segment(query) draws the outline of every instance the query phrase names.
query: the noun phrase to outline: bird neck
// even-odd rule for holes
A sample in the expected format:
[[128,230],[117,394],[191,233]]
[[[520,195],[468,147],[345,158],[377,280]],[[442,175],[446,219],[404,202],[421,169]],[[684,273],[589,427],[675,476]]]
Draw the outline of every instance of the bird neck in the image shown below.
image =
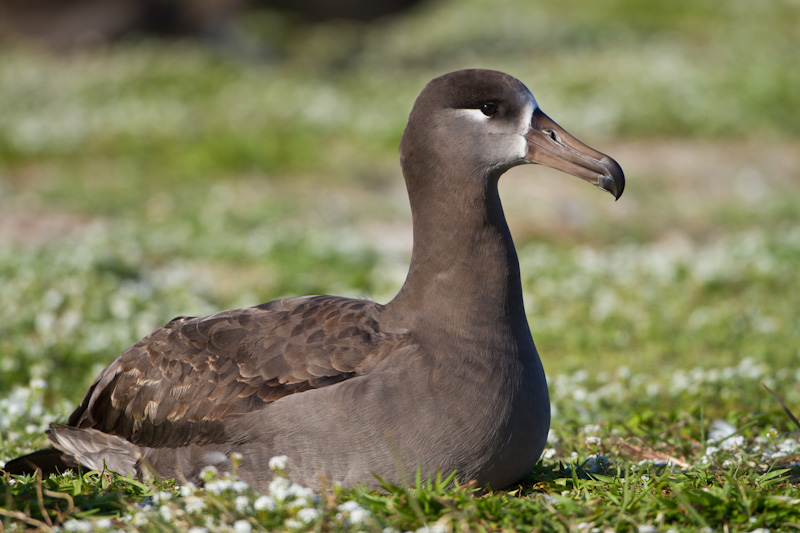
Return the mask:
[[428,330],[484,339],[504,334],[512,335],[528,331],[522,296],[518,258],[503,211],[497,187],[497,176],[489,179],[476,173],[465,172],[465,179],[456,181],[428,173],[422,181],[413,175],[406,175],[413,218],[413,250],[408,276],[397,296],[388,304],[386,310],[413,322],[410,326],[417,331]]

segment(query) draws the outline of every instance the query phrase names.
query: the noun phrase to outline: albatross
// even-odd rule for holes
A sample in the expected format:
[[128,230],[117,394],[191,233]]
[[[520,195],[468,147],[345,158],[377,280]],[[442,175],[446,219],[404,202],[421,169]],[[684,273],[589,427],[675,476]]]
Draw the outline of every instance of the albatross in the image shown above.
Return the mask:
[[423,477],[455,471],[460,480],[474,480],[479,486],[500,489],[519,481],[537,462],[545,445],[551,417],[547,382],[526,318],[517,255],[498,195],[498,178],[511,167],[533,162],[579,177],[619,198],[625,186],[624,174],[616,161],[580,142],[542,112],[527,87],[510,75],[497,71],[473,69],[448,73],[429,82],[415,102],[400,144],[401,164],[412,211],[413,247],[408,275],[398,294],[388,303],[332,296],[308,296],[282,299],[249,308],[225,311],[203,317],[177,317],[125,351],[99,374],[65,424],[51,424],[47,435],[53,446],[10,461],[4,470],[17,474],[39,471],[45,474],[81,467],[136,476],[151,475],[199,484],[201,471],[209,465],[228,472],[237,461],[236,473],[253,487],[266,487],[272,476],[268,463],[273,456],[286,455],[290,479],[310,487],[320,487],[325,479],[347,485],[378,486],[377,478],[407,484],[419,470]]

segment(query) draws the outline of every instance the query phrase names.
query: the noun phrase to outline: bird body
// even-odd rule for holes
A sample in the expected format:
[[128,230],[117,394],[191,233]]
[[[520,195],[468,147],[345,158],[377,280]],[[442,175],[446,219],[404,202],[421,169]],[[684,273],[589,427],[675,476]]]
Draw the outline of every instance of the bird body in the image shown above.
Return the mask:
[[534,466],[544,448],[551,419],[546,379],[525,315],[517,254],[500,203],[497,182],[504,171],[519,164],[537,162],[565,170],[619,197],[625,184],[622,171],[614,161],[578,142],[540,111],[532,95],[518,80],[497,71],[471,70],[451,73],[431,81],[416,101],[401,143],[401,160],[412,209],[414,240],[409,275],[396,297],[386,304],[331,296],[289,298],[200,318],[179,317],[135,344],[101,372],[66,425],[52,425],[49,436],[55,447],[20,458],[5,465],[8,471],[56,470],[79,465],[140,476],[149,472],[196,483],[204,466],[232,469],[232,454],[240,454],[237,473],[252,486],[263,487],[270,479],[269,458],[286,454],[289,474],[295,481],[318,488],[325,478],[348,485],[377,486],[377,477],[402,483],[412,482],[418,468],[423,476],[456,471],[459,478],[500,489],[517,481]]

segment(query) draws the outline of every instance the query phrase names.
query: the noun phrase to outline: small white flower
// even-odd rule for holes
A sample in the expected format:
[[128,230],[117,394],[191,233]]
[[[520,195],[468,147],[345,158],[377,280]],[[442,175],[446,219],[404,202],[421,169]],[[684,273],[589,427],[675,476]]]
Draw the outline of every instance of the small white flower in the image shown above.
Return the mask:
[[338,505],[338,510],[349,513],[353,511],[361,508],[358,502],[350,500]]
[[159,513],[161,516],[163,520],[168,522],[172,520],[172,512],[169,506],[167,505],[162,505],[159,509]]
[[447,533],[447,527],[442,524],[433,524],[428,526],[424,526],[416,530],[416,533]]
[[600,447],[602,444],[602,439],[599,437],[593,436],[589,436],[585,438],[585,442],[587,446],[593,447]]
[[351,524],[360,524],[366,521],[370,517],[370,513],[362,507],[355,501],[348,501],[341,504],[336,508],[345,516],[339,517],[346,519]]
[[647,483],[650,481],[650,477],[647,475],[642,475],[641,477],[641,481],[645,483]]
[[87,520],[72,519],[65,522],[64,525],[64,530],[74,532],[89,532],[93,530],[93,527],[91,522]]
[[727,450],[732,450],[740,448],[744,445],[744,437],[741,435],[736,435],[725,439],[727,440],[722,441],[720,445],[722,449]]
[[270,482],[269,489],[270,494],[279,502],[286,500],[290,494],[291,482],[285,478],[280,477],[274,479]]
[[187,531],[187,533],[208,533],[209,530],[203,527],[198,526],[194,526]]
[[290,518],[284,521],[284,523],[287,529],[299,529],[304,528],[304,524],[294,519]]
[[736,427],[721,419],[716,419],[712,421],[710,429],[708,433],[708,439],[712,441],[719,441],[734,434],[738,431]]
[[556,450],[553,448],[547,448],[543,451],[542,455],[542,459],[547,460],[551,459],[552,457],[556,455]]
[[655,533],[658,529],[654,526],[649,524],[638,525],[638,533]]
[[360,508],[350,513],[348,521],[352,524],[361,524],[365,522],[370,516],[370,512],[362,508]]
[[205,501],[201,498],[196,496],[188,496],[183,499],[184,508],[188,514],[200,513],[204,511],[206,507]]
[[213,466],[208,465],[203,468],[200,473],[200,478],[206,481],[210,481],[218,477],[218,470]]
[[255,510],[260,511],[264,510],[271,511],[275,509],[277,505],[275,500],[272,496],[264,495],[257,498],[253,505]]
[[237,520],[233,526],[235,533],[250,533],[252,530],[252,526],[248,521],[244,520]]
[[314,494],[312,490],[295,483],[292,483],[289,489],[289,495],[295,498],[300,499],[309,500],[309,501],[314,499]]
[[557,504],[559,500],[554,496],[550,494],[546,494],[542,493],[537,497],[546,503],[552,505],[553,505]]
[[243,514],[246,513],[249,508],[250,504],[249,499],[245,496],[237,496],[235,500],[235,507],[237,511]]
[[133,516],[131,520],[132,524],[138,527],[143,527],[149,523],[149,519],[144,512],[136,512]]
[[246,491],[250,486],[245,482],[239,479],[232,481],[230,485],[230,489],[234,492],[240,494]]
[[312,522],[316,520],[319,515],[319,510],[312,508],[304,508],[297,512],[297,518],[307,524]]
[[193,483],[189,482],[181,487],[180,490],[180,495],[183,497],[187,497],[192,496],[196,493],[197,488]]
[[272,457],[269,461],[269,469],[275,471],[282,471],[286,469],[288,464],[288,457],[284,455],[280,455],[282,456],[278,456]]
[[213,494],[219,495],[228,490],[232,488],[232,482],[228,479],[216,479],[205,484],[205,490]]
[[94,527],[98,529],[110,529],[114,526],[113,525],[111,520],[107,518],[103,518],[96,520],[94,524]]
[[301,498],[296,498],[292,499],[288,506],[290,509],[294,509],[305,508],[310,507],[310,501],[303,497],[299,497]]

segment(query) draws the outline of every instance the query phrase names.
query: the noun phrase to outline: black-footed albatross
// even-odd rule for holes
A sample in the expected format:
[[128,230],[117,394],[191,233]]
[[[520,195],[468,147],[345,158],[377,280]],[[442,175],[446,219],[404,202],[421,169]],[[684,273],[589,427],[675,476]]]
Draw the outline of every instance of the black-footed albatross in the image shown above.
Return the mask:
[[253,487],[264,487],[270,480],[269,458],[288,455],[288,474],[295,482],[318,488],[324,478],[348,485],[378,486],[375,476],[401,483],[412,481],[419,467],[423,476],[456,471],[459,479],[498,489],[520,480],[537,461],[545,445],[550,419],[550,404],[544,372],[529,329],[523,304],[518,259],[498,196],[498,179],[508,168],[527,163],[541,163],[581,178],[619,198],[626,182],[617,162],[576,140],[541,111],[529,90],[511,75],[489,70],[463,70],[441,76],[428,83],[413,106],[399,149],[413,215],[413,249],[408,277],[396,297],[387,304],[332,296],[312,296],[289,298],[203,317],[178,317],[132,346],[99,374],[65,425],[52,424],[48,434],[53,447],[10,461],[4,469],[13,473],[58,471],[79,465],[138,476],[152,472],[166,478],[198,482],[201,470],[210,464],[223,471],[231,468],[231,455],[240,454],[237,473]]

